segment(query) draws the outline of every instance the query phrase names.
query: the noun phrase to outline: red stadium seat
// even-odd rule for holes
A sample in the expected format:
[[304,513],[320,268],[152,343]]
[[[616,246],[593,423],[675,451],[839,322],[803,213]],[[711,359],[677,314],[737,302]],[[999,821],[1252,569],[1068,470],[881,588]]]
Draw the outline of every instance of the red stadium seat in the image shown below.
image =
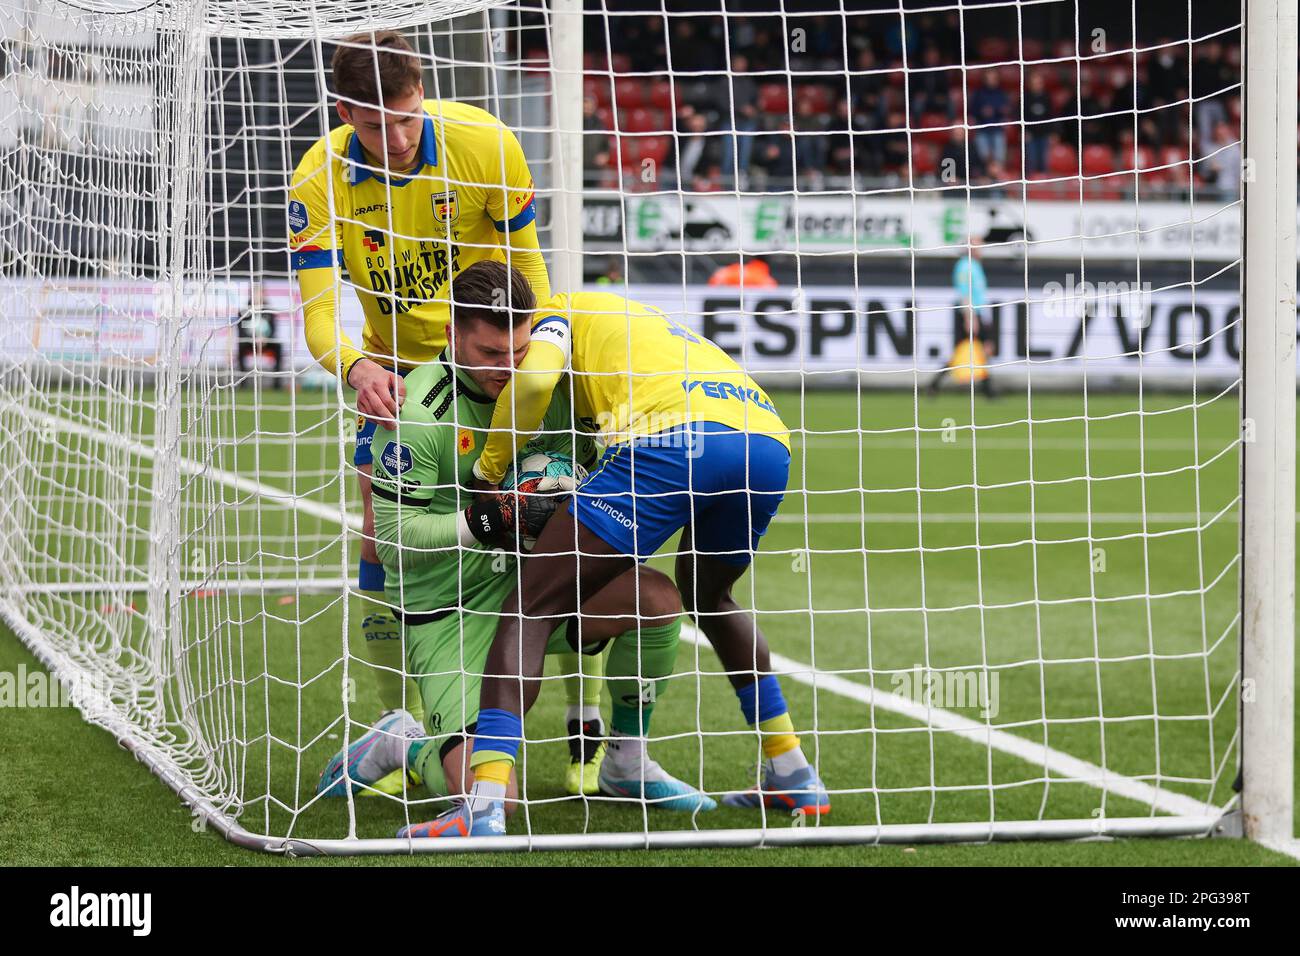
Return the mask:
[[657,109],[665,111],[671,111],[675,110],[678,89],[673,84],[666,80],[661,80],[652,84],[650,90],[650,104]]
[[922,139],[914,138],[912,144],[912,166],[914,176],[918,178],[934,174],[937,169],[938,151],[934,145]]
[[634,133],[664,132],[663,117],[661,112],[639,108],[622,111],[620,128],[623,132]]
[[[671,138],[667,136],[646,136],[626,135],[619,138],[620,173],[624,189],[639,192],[657,190],[659,182],[659,168],[663,163],[671,146]],[[652,162],[654,167],[647,167],[646,161]],[[645,179],[647,171],[652,175]]]
[[645,99],[644,95],[645,89],[644,81],[640,78],[619,76],[614,79],[614,105],[621,111],[631,110],[641,107],[644,103]]
[[802,87],[796,91],[796,98],[801,103],[807,103],[811,110],[817,113],[830,113],[834,104],[835,97],[830,87],[822,84],[810,84]]
[[1041,40],[1028,37],[1022,37],[1021,44],[1021,59],[1028,63],[1043,59],[1045,55],[1045,43]]
[[668,136],[652,136],[642,138],[640,142],[639,153],[641,161],[649,159],[659,165],[663,163],[672,145],[672,139]]
[[1092,144],[1084,147],[1082,158],[1083,162],[1082,169],[1085,176],[1098,176],[1114,172],[1116,168],[1114,152],[1107,146],[1099,144]]
[[936,112],[922,113],[914,122],[913,140],[938,144],[946,143],[950,137],[951,129],[953,123],[945,114]]
[[782,115],[789,115],[789,95],[787,87],[784,83],[765,83],[759,87],[759,109],[767,113]]
[[1077,175],[1079,171],[1078,159],[1075,149],[1071,146],[1058,142],[1050,148],[1048,156],[1048,169],[1053,176],[1070,176]]

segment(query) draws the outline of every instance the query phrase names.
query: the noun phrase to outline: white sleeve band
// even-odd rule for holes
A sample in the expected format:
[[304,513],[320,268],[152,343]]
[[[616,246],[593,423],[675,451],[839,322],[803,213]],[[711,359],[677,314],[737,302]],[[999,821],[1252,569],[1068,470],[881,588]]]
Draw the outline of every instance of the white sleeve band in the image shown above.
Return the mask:
[[468,522],[464,512],[462,511],[457,513],[457,520],[456,524],[457,534],[457,541],[459,546],[467,548],[477,548],[479,543],[470,530]]
[[531,330],[531,338],[535,341],[547,341],[563,351],[566,369],[571,359],[571,337],[569,323],[560,316],[547,316]]

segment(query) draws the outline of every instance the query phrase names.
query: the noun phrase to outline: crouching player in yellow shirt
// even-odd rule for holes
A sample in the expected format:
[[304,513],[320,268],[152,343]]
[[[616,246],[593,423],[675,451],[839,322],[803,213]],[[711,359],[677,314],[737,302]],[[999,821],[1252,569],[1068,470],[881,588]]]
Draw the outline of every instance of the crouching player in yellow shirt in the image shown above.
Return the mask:
[[[503,832],[506,785],[522,739],[522,718],[534,701],[551,620],[576,613],[576,595],[593,592],[651,555],[681,528],[675,578],[687,612],[696,616],[727,670],[747,722],[759,729],[765,760],[757,789],[725,795],[726,805],[814,814],[829,812],[829,794],[803,753],[770,662],[769,649],[751,614],[738,606],[730,590],[746,569],[785,492],[790,460],[788,431],[765,392],[722,350],[654,309],[608,293],[579,293],[553,297],[537,311],[529,352],[496,404],[492,434],[474,471],[488,485],[498,484],[516,447],[536,431],[561,375],[569,371],[575,419],[604,438],[608,448],[568,509],[557,510],[522,567],[519,586],[507,602],[487,661],[471,761],[477,778],[469,798],[420,830],[428,836],[490,835]],[[649,795],[629,785],[605,785],[614,767],[623,781],[636,781],[641,754],[634,745],[625,750],[615,734],[601,772],[602,792],[645,799]]]
[[[450,283],[464,268],[480,260],[508,260],[526,276],[535,294],[545,296],[549,281],[537,238],[532,178],[517,138],[491,114],[466,104],[424,99],[421,60],[400,32],[380,31],[347,37],[339,42],[330,65],[341,125],[311,146],[298,165],[289,190],[290,263],[298,276],[308,347],[320,365],[355,390],[359,419],[354,458],[364,513],[358,586],[366,607],[352,643],[363,646],[385,713],[409,708],[419,716],[419,697],[404,687],[401,631],[385,603],[385,572],[376,552],[371,489],[371,444],[376,424],[392,424],[406,397],[405,375],[415,366],[432,361],[446,345]],[[599,679],[586,680],[580,697],[577,679],[567,683],[571,760],[566,783],[570,793],[594,793],[600,751],[581,742],[599,739]],[[343,268],[366,316],[360,349],[338,327]],[[402,790],[398,773],[375,787],[391,794]],[[600,660],[592,657],[583,670],[598,679]],[[565,673],[578,673],[577,656],[565,661]]]

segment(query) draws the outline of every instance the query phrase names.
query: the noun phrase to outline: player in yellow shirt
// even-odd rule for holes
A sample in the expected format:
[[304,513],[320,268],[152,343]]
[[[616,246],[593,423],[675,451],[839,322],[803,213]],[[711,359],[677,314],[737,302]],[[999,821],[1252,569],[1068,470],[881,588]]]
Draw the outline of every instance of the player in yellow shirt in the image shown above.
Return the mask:
[[[678,529],[684,529],[676,562],[676,581],[687,612],[697,618],[728,672],[747,722],[758,729],[765,758],[759,787],[723,797],[728,805],[819,815],[830,811],[827,791],[803,753],[770,662],[769,649],[751,614],[738,606],[730,591],[747,567],[785,493],[790,460],[788,431],[767,394],[721,348],[649,307],[606,292],[556,295],[537,310],[527,353],[497,401],[493,430],[473,471],[488,488],[499,483],[518,446],[536,432],[560,377],[569,372],[575,421],[605,442],[605,453],[568,508],[556,510],[522,567],[519,587],[503,611],[485,669],[471,765],[477,777],[470,798],[437,820],[403,831],[412,836],[494,835],[505,831],[504,790],[522,738],[522,718],[535,699],[550,622],[575,614],[578,595],[592,592],[658,550]],[[648,800],[650,779],[635,787],[637,761],[646,761],[634,740],[626,755],[616,734],[600,774],[602,793]]]
[[[384,600],[385,574],[376,552],[371,494],[371,443],[376,423],[392,426],[406,394],[402,376],[418,365],[431,361],[446,347],[450,281],[470,264],[485,259],[507,261],[526,276],[536,295],[547,295],[548,279],[538,240],[532,178],[517,138],[491,114],[466,104],[425,99],[420,59],[400,32],[382,31],[355,35],[339,42],[331,64],[340,125],[310,148],[296,168],[289,191],[290,261],[299,281],[308,347],[320,365],[355,389],[358,426],[354,458],[364,512],[358,584],[368,610],[360,616],[359,638],[376,677],[384,710],[419,709],[419,694],[404,688],[401,631]],[[339,330],[340,289],[349,284],[362,304],[365,322],[360,348]],[[570,718],[599,722],[599,680],[582,680],[586,700],[577,700],[577,678],[569,682]],[[580,764],[569,772],[569,785],[594,792],[595,767],[585,774]],[[578,673],[577,656],[561,661],[567,673]]]

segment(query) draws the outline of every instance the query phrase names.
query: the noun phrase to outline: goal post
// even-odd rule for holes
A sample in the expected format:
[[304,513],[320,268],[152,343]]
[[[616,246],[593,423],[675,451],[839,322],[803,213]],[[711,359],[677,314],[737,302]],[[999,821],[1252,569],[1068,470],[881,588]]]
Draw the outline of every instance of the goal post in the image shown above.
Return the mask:
[[1243,589],[1242,812],[1246,837],[1274,846],[1294,845],[1295,631],[1295,557],[1296,355],[1296,129],[1297,4],[1292,0],[1246,4],[1244,148],[1244,255],[1243,310],[1246,317],[1243,363],[1244,405],[1242,564]]
[[[581,0],[315,0],[292,10],[234,0],[178,0],[163,12],[116,0],[0,0],[0,477],[0,618],[64,684],[87,720],[108,730],[194,809],[196,824],[249,848],[290,855],[1206,836],[1234,831],[1280,849],[1294,845],[1296,0],[1245,3],[1241,20],[1188,3],[1178,29],[1069,0],[858,10],[840,3],[755,5],[754,12],[684,12],[665,0],[592,7]],[[733,809],[671,817],[642,801],[566,796],[559,782],[567,755],[561,673],[550,664],[518,769],[523,806],[506,837],[460,841],[394,839],[396,827],[434,817],[447,803],[423,791],[331,801],[315,795],[317,773],[376,717],[375,666],[349,642],[366,606],[355,574],[363,526],[357,487],[355,395],[310,359],[285,227],[290,180],[306,149],[338,123],[329,67],[336,39],[375,27],[404,30],[422,59],[427,95],[481,105],[515,131],[536,181],[538,231],[553,291],[611,291],[662,310],[682,338],[705,336],[751,371],[791,429],[791,472],[784,501],[735,595],[765,633],[801,746],[829,789],[835,811],[823,818]],[[648,748],[667,768],[715,798],[756,784],[763,749],[698,621],[685,622],[675,671],[657,701]],[[360,342],[364,277],[342,274],[338,324]],[[651,564],[673,574],[673,538]],[[1239,149],[1241,184],[1220,169]],[[362,214],[335,208],[329,227]]]

